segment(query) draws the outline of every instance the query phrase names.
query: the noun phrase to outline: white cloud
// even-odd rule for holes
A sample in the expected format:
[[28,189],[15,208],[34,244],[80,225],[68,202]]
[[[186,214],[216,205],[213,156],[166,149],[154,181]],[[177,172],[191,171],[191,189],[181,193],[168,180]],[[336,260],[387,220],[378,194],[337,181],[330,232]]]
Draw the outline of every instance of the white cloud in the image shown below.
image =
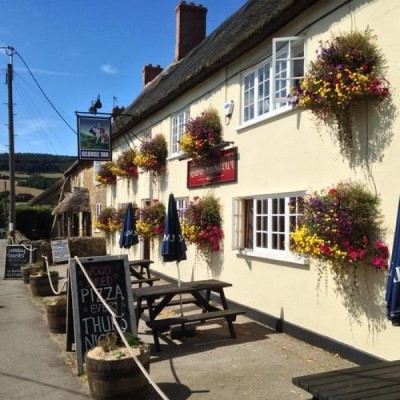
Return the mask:
[[118,72],[116,68],[109,64],[105,64],[100,67],[101,71],[107,74],[116,74]]
[[[60,72],[55,71],[40,69],[34,68],[30,68],[30,71],[34,74],[48,75],[55,76],[83,76],[82,74],[78,74],[70,72],[66,72],[58,71]],[[28,72],[26,68],[24,68],[18,67],[20,68],[13,68],[18,72]]]

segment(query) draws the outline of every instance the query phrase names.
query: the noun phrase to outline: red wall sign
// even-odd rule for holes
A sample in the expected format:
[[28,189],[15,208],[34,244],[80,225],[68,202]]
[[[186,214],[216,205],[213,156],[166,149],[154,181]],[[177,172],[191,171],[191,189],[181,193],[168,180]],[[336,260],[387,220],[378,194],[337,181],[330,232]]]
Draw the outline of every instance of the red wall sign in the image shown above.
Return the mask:
[[188,161],[187,187],[192,188],[223,183],[233,182],[237,182],[237,147],[221,151],[221,156],[217,158],[213,165],[208,166],[196,165],[196,163],[192,161]]

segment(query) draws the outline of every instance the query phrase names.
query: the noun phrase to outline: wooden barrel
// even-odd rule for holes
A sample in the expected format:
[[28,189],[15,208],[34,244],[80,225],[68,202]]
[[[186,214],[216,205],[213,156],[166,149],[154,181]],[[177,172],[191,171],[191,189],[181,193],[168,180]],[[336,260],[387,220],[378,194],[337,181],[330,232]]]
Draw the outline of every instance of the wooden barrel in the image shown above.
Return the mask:
[[46,304],[45,307],[49,330],[54,333],[66,333],[66,313],[67,307],[66,303],[54,304]]
[[[33,296],[53,296],[55,295],[51,288],[48,276],[47,274],[43,275],[30,275],[29,279],[31,291]],[[58,289],[59,274],[58,271],[51,271],[50,274],[54,289],[57,291]]]
[[24,266],[25,267],[21,267],[21,275],[24,283],[29,284],[29,277],[31,273],[32,267]]
[[[90,357],[86,353],[85,358],[86,370],[91,398],[95,400],[133,400],[141,400],[145,398],[149,391],[149,382],[132,358],[128,358],[112,360],[95,359]],[[138,356],[138,358],[148,373],[150,369],[150,352],[149,350]]]
[[32,273],[37,272],[40,270],[40,265],[34,264],[29,264],[22,267],[21,268],[21,275],[24,283],[29,284],[29,278]]

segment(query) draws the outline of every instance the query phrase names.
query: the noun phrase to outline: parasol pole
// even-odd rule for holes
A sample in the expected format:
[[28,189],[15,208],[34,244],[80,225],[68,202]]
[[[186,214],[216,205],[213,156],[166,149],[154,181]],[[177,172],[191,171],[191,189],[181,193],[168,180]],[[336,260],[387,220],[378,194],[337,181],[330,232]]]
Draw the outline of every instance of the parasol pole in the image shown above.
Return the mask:
[[[179,266],[179,261],[176,262],[177,267],[178,277],[178,287],[181,287],[180,271]],[[181,318],[183,315],[183,310],[182,299],[182,295],[183,294],[179,293],[180,301],[180,306],[181,314]]]

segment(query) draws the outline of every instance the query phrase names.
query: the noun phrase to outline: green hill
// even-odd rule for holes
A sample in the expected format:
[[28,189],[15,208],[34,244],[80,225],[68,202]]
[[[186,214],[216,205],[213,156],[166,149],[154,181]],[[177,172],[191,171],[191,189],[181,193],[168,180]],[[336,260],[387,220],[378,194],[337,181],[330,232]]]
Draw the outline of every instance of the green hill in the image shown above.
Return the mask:
[[[36,174],[57,173],[64,173],[77,159],[77,157],[45,154],[27,153],[15,153],[15,171],[18,173],[24,173],[30,175]],[[0,171],[9,171],[9,157],[8,153],[0,153]]]

